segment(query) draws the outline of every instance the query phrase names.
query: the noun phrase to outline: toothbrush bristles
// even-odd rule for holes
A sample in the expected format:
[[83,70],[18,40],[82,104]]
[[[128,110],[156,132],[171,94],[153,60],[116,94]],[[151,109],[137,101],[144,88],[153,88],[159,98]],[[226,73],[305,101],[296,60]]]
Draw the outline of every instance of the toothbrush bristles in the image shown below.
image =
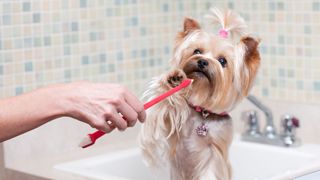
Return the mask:
[[83,139],[79,144],[79,148],[80,147],[84,148],[92,144],[92,141],[90,137],[88,136],[87,136],[84,138]]

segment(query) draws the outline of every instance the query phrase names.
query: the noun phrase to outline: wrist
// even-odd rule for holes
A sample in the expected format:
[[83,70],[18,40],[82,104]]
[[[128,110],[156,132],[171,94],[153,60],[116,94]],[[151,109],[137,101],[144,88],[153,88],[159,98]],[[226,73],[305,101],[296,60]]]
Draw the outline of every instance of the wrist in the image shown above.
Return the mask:
[[66,84],[57,84],[55,85],[50,85],[43,88],[38,89],[36,93],[37,93],[41,94],[43,98],[42,98],[44,102],[41,103],[46,105],[43,105],[45,106],[39,108],[46,108],[43,110],[49,112],[47,120],[49,121],[63,116],[68,116],[69,109],[68,108],[70,103],[69,102],[69,96],[68,91],[66,86],[69,86]]

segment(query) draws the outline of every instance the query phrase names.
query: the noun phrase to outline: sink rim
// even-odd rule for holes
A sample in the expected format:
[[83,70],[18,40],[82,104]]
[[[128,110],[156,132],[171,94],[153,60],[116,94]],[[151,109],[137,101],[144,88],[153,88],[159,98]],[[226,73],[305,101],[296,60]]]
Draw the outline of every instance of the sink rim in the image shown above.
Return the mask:
[[[247,147],[252,149],[257,148],[264,151],[268,151],[284,153],[290,152],[295,154],[297,153],[308,158],[315,158],[315,161],[311,162],[307,165],[302,168],[301,167],[289,170],[281,174],[274,175],[271,179],[277,179],[292,178],[296,177],[313,172],[316,170],[320,170],[320,153],[315,153],[320,151],[320,145],[312,144],[305,144],[299,147],[289,148],[262,144],[249,142],[241,141],[235,139],[231,146],[238,146]],[[117,151],[113,151],[106,154],[106,153],[72,161],[63,162],[55,165],[54,168],[62,171],[79,175],[86,177],[93,178],[102,178],[97,174],[93,174],[87,169],[93,166],[98,165],[98,164],[111,162],[120,158],[124,158],[132,156],[140,153],[141,151],[139,147],[132,147],[125,149],[121,149]],[[103,178],[111,178],[115,180],[127,180],[126,178],[122,178],[117,176],[110,175],[107,177],[104,173]]]

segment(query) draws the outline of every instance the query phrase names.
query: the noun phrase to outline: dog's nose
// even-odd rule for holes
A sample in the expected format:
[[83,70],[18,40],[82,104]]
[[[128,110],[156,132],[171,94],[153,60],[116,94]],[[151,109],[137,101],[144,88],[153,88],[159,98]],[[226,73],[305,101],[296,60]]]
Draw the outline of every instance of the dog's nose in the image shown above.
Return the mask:
[[201,59],[197,61],[198,65],[199,68],[202,69],[204,69],[207,65],[208,67],[208,61],[204,59]]

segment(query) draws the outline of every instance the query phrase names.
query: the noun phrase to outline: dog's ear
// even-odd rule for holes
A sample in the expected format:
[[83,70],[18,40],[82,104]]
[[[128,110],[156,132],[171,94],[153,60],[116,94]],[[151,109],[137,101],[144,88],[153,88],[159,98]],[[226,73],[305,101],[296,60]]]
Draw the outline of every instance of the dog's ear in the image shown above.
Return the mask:
[[257,72],[260,62],[260,54],[258,50],[258,46],[260,42],[260,39],[255,39],[251,37],[246,37],[241,39],[241,41],[245,44],[246,48],[246,50],[244,58],[244,62],[248,69],[250,75],[251,75],[255,76]]
[[240,91],[241,91],[243,96],[247,96],[252,86],[253,82],[255,78],[260,65],[260,54],[258,48],[260,41],[260,39],[255,38],[249,36],[241,38],[240,42],[236,48],[237,48],[236,52],[237,52],[236,56],[238,56],[237,60],[238,62],[237,69],[238,77],[240,77],[238,87]]
[[184,33],[187,34],[193,31],[193,30],[200,29],[200,26],[198,22],[194,19],[189,17],[185,17],[183,27]]
[[182,31],[177,34],[176,41],[177,43],[181,42],[182,39],[186,36],[193,31],[201,28],[198,22],[194,19],[189,17],[185,17],[183,25],[183,31]]

